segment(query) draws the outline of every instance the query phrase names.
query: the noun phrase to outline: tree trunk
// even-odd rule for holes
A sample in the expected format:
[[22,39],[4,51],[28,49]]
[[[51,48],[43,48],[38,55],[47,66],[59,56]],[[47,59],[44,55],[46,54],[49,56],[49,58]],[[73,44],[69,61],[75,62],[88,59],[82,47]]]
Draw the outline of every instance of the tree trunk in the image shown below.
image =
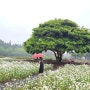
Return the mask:
[[62,60],[62,55],[63,53],[62,52],[54,51],[54,56],[55,54],[56,60],[57,62],[61,62]]
[[57,55],[56,60],[57,62],[61,62],[62,61],[62,57],[58,57]]

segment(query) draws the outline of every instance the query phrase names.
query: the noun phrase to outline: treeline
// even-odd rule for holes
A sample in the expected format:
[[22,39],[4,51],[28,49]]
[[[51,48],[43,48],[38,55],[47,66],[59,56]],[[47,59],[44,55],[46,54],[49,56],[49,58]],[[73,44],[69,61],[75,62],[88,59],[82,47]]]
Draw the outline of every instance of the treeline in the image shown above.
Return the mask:
[[14,44],[12,46],[11,42],[9,42],[7,43],[1,40],[0,41],[0,56],[9,56],[22,57],[30,57],[30,54],[27,54],[24,49],[22,45]]
[[81,59],[90,60],[90,53],[78,54],[80,53],[75,53],[71,54],[74,59]]
[[[31,55],[27,53],[26,52],[23,47],[24,46],[17,44],[13,44],[12,46],[11,42],[9,42],[7,43],[1,40],[0,41],[0,56],[8,56],[12,57],[10,56],[14,57],[12,56],[19,57],[31,57]],[[71,59],[73,57],[75,59],[80,59],[84,58],[85,59],[90,60],[90,53],[81,54],[75,53],[73,54],[71,54]],[[49,50],[47,52],[43,52],[43,53],[46,59],[47,58],[51,58],[55,59],[54,53]],[[68,53],[66,56],[68,57]]]

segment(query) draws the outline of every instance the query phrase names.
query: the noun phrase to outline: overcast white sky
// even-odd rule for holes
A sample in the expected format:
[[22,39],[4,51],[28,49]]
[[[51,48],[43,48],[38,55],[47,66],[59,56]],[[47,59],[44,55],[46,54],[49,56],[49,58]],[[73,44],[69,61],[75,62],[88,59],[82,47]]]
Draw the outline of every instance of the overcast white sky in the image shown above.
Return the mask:
[[59,18],[65,19],[69,19],[76,22],[79,26],[83,26],[87,28],[90,28],[90,0],[0,0],[0,39],[6,42],[9,42],[11,39],[12,44],[17,43],[17,44],[21,44],[29,38],[32,32],[32,29],[38,26],[39,24],[52,19]]

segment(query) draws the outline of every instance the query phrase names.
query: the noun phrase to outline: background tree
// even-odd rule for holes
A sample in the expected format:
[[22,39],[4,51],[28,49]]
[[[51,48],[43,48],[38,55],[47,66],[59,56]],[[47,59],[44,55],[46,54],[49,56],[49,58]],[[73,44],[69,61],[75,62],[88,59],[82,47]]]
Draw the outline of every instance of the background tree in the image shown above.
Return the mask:
[[25,50],[29,53],[40,53],[40,52],[49,50],[53,51],[57,61],[61,61],[62,60],[62,56],[65,52],[65,51],[69,52],[73,52],[73,51],[77,53],[81,53],[90,52],[90,34],[86,28],[82,27],[81,28],[74,22],[70,20],[66,19],[65,20],[63,19],[53,19],[55,20],[50,20],[46,22],[42,23],[44,24],[39,24],[39,26],[38,27],[33,29],[33,32],[31,37],[25,42],[24,41],[24,46]]

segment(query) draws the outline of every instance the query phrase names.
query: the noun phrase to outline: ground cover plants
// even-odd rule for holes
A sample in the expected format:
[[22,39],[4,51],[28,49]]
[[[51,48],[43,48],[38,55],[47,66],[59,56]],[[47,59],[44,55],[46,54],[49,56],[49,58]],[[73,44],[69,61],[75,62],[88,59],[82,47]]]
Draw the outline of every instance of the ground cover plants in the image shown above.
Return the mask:
[[38,75],[38,77],[31,79],[32,78],[28,78],[26,84],[23,85],[25,86],[19,85],[17,85],[13,87],[12,86],[8,86],[7,85],[6,90],[90,90],[90,66],[88,65],[82,64],[84,65],[77,65],[77,66],[72,64],[72,65],[67,64],[63,67],[59,67],[57,70],[53,71],[49,70],[48,72],[44,72],[43,75]]
[[[22,61],[14,61],[16,60],[12,61],[12,59],[0,59],[0,83],[11,81],[15,80],[14,81],[17,79],[21,79],[29,76],[34,74],[38,74],[39,67],[39,63],[32,63],[34,62],[30,63],[32,62]],[[52,67],[52,65],[45,64],[44,66],[44,70],[51,69]]]

